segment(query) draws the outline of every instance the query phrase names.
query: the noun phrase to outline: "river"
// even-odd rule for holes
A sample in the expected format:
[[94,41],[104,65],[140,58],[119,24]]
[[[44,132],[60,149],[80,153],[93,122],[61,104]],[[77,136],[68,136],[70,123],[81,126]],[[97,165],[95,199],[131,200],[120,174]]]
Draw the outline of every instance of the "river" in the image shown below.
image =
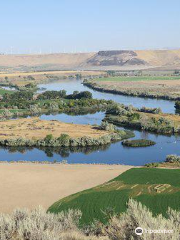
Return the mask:
[[[134,131],[135,135],[135,139],[143,138],[152,140],[156,142],[156,145],[144,148],[130,148],[123,146],[120,141],[107,146],[92,148],[94,147],[78,148],[71,148],[73,149],[66,148],[56,149],[48,148],[44,149],[32,148],[33,149],[25,148],[0,148],[1,161],[5,160],[8,161],[17,161],[21,160],[30,161],[58,161],[67,160],[68,163],[78,163],[101,164],[120,164],[140,166],[152,162],[157,162],[165,160],[166,155],[171,154],[175,154],[180,155],[180,150],[179,146],[180,140],[180,136],[165,136],[139,131]],[[69,94],[76,90],[79,91],[88,91],[92,92],[94,98],[103,99],[110,99],[123,104],[127,105],[131,104],[136,107],[140,107],[144,106],[149,107],[160,107],[165,112],[174,113],[174,102],[170,101],[151,99],[146,99],[134,97],[129,97],[97,92],[82,85],[80,80],[65,80],[60,82],[44,84],[39,85],[40,88],[46,88],[46,90],[60,90],[65,89]],[[98,112],[100,113],[74,116],[65,114],[47,115],[42,115],[41,119],[51,120],[53,119],[65,122],[79,124],[100,124],[104,116],[104,112]]]

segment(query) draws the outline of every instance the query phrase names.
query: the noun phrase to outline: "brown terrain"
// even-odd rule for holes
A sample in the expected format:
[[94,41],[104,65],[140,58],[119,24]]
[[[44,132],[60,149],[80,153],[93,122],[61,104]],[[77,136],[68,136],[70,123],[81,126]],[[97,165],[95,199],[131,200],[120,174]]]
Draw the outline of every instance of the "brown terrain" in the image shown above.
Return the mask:
[[151,94],[156,94],[164,96],[166,95],[174,97],[180,97],[180,78],[179,76],[179,80],[147,80],[141,81],[143,80],[131,81],[119,81],[111,79],[111,81],[95,81],[97,86],[104,89],[108,90],[125,91],[123,92],[129,91],[136,92],[144,94],[144,93]]
[[0,191],[1,195],[0,208],[0,213],[8,213],[12,212],[16,208],[27,208],[31,209],[35,208],[40,205],[47,209],[51,205],[56,201],[67,196],[86,189],[91,188],[110,180],[125,171],[131,168],[130,166],[114,165],[110,166],[106,165],[82,165],[78,164],[74,165],[54,164],[35,164],[27,163],[23,164],[15,163],[0,163]]
[[94,138],[98,138],[108,133],[105,131],[94,129],[92,126],[88,125],[78,125],[66,123],[54,120],[50,121],[46,120],[40,120],[40,119],[36,117],[34,118],[26,118],[13,120],[1,121],[0,128],[0,139],[16,139],[22,137],[20,138],[32,139],[36,140],[37,139],[41,139],[45,138],[47,134],[52,134],[54,138],[60,137],[61,134],[67,134],[71,137],[73,138],[77,138],[85,136],[88,136]]
[[106,70],[110,69],[119,70],[146,69],[150,68],[157,69],[180,69],[180,50],[140,50],[136,51],[124,50],[116,50],[114,51],[102,51],[95,53],[77,53],[71,54],[65,53],[53,54],[31,55],[0,55],[0,68],[1,72],[14,71],[25,71],[62,70]]

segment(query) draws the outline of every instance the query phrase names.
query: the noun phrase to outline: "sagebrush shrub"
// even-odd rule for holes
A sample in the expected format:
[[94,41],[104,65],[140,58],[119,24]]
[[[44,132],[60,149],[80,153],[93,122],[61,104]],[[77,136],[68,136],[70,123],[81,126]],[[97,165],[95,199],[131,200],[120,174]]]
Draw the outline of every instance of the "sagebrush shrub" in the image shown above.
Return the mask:
[[[80,228],[79,223],[82,213],[78,210],[71,210],[55,214],[50,213],[45,211],[43,208],[39,207],[34,210],[30,211],[26,209],[16,209],[11,215],[3,214],[0,215],[0,240],[134,240],[138,239],[143,240],[175,240],[179,239],[180,227],[180,212],[170,209],[167,212],[167,219],[161,215],[154,217],[148,209],[140,203],[133,200],[129,200],[127,211],[121,214],[108,214],[109,220],[106,225],[96,220],[91,226]],[[145,233],[145,230],[173,230],[173,233]],[[135,230],[138,226],[144,229],[144,233],[140,236],[136,236]]]

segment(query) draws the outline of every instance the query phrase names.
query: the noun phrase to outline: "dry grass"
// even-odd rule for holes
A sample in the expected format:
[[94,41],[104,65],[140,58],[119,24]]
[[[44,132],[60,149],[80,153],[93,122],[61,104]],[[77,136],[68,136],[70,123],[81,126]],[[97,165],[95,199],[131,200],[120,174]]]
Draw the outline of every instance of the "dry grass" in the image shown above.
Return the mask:
[[42,54],[22,55],[0,55],[0,66],[14,67],[25,66],[29,67],[30,66],[36,66],[49,65],[49,66],[53,65],[58,66],[62,68],[73,67],[78,66],[85,61],[85,60],[94,55],[94,53],[79,53],[73,54],[61,53],[59,54]]
[[102,73],[103,72],[93,71],[41,71],[37,72],[20,72],[8,73],[2,72],[4,73],[0,73],[0,77],[4,77],[3,78],[7,76],[8,77],[17,77],[22,76],[20,77],[28,76],[30,75],[34,77],[38,76],[47,75],[64,76],[79,74],[83,75],[81,76],[93,75],[97,75]]
[[[0,81],[4,82],[5,77],[8,77],[8,79],[11,83],[16,84],[19,86],[23,86],[29,83],[35,83],[48,82],[50,77],[50,79],[54,79],[58,79],[56,78],[62,79],[71,75],[74,76],[77,74],[81,74],[84,77],[91,75],[91,76],[95,76],[103,74],[103,72],[101,71],[47,71],[31,72],[33,71],[27,72],[22,72],[16,71],[13,73],[0,72]],[[30,76],[31,76],[36,80],[31,80],[27,77]],[[67,80],[68,82],[68,79]]]
[[70,137],[75,138],[79,138],[85,136],[94,138],[98,138],[108,133],[105,131],[94,129],[92,126],[88,125],[80,125],[65,123],[53,120],[52,121],[42,120],[36,117],[32,118],[25,119],[25,118],[21,119],[2,121],[0,125],[0,139],[11,139],[24,138],[32,140],[41,139],[45,138],[47,134],[52,134],[55,138],[59,137],[62,134],[68,134]]
[[112,89],[121,91],[125,91],[129,90],[131,91],[143,93],[146,92],[153,93],[157,94],[156,93],[163,95],[171,94],[172,95],[176,95],[180,96],[180,79],[178,80],[167,80],[165,81],[161,80],[157,80],[137,81],[106,81],[96,82],[97,84],[105,89],[112,90]]

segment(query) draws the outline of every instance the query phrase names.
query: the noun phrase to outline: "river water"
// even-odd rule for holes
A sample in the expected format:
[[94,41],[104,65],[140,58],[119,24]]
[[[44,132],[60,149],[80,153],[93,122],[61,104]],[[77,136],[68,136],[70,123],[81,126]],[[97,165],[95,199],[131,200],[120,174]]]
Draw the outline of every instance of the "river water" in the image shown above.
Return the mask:
[[[165,160],[166,155],[171,154],[175,154],[180,155],[180,150],[179,146],[180,142],[180,136],[165,136],[138,131],[134,131],[135,135],[135,139],[143,138],[152,140],[156,142],[156,145],[144,148],[130,148],[123,146],[120,141],[107,146],[92,148],[94,147],[78,148],[71,148],[73,149],[65,148],[56,149],[48,148],[43,149],[31,148],[33,149],[25,148],[16,149],[12,148],[0,148],[0,160],[13,161],[25,160],[28,161],[59,161],[66,160],[70,163],[108,164],[118,164],[133,165],[137,166],[152,162],[157,162]],[[60,90],[65,89],[69,94],[76,90],[79,91],[91,91],[94,98],[103,99],[110,99],[126,105],[131,104],[136,107],[140,107],[144,106],[149,107],[160,107],[165,112],[174,113],[174,102],[162,100],[146,99],[134,97],[129,97],[97,92],[82,85],[81,81],[75,80],[70,81],[66,80],[59,82],[39,85],[40,88],[46,88],[46,90]],[[100,124],[104,116],[104,112],[99,112],[99,113],[75,116],[65,114],[47,115],[42,115],[40,119],[53,120],[57,120],[70,123],[81,124]]]

